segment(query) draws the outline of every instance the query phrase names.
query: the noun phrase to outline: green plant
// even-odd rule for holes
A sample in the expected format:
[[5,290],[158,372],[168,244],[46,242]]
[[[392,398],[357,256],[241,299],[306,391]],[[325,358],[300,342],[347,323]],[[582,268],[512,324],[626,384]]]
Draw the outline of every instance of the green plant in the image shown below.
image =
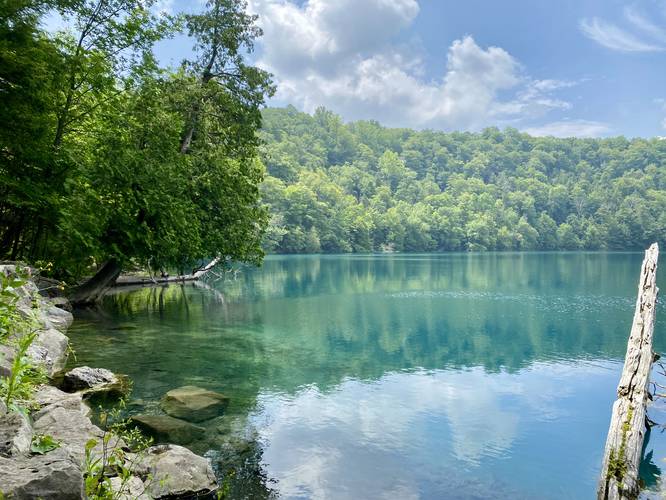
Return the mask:
[[11,275],[0,274],[0,343],[6,342],[10,335],[15,332],[17,325],[22,322],[17,310],[17,303],[21,299],[17,289],[25,285],[26,281],[24,274],[20,272],[17,274],[9,274]]
[[[122,413],[126,405],[123,398],[116,408],[107,413],[100,409],[100,424],[103,431],[100,449],[98,440],[92,439],[87,442],[85,448],[84,475],[87,498],[94,500],[113,500],[126,497],[129,492],[129,482],[152,440],[143,436],[137,428],[130,425],[129,419],[123,418]],[[111,480],[115,476],[121,481],[113,488]],[[144,481],[144,489],[148,488]],[[151,478],[146,478],[149,483]],[[127,449],[132,450],[130,454]]]
[[60,447],[61,442],[53,438],[52,436],[44,434],[37,434],[33,436],[30,449],[32,454],[40,454],[42,455]]
[[8,409],[19,411],[29,409],[29,401],[36,386],[46,381],[46,376],[44,372],[41,368],[35,366],[27,355],[27,352],[36,337],[36,332],[32,331],[19,338],[17,342],[17,350],[12,365],[10,375],[0,379],[0,397],[3,398]]

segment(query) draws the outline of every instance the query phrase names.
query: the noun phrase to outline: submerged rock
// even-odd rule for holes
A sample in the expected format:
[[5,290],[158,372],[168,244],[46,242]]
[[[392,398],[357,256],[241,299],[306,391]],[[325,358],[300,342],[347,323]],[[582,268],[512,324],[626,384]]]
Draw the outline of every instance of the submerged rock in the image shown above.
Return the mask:
[[131,417],[132,422],[136,424],[139,429],[149,436],[160,442],[164,442],[168,441],[185,445],[202,438],[205,434],[205,429],[182,420],[164,415],[140,415]]
[[162,409],[168,414],[174,417],[183,419],[194,422],[200,422],[214,418],[222,414],[229,403],[229,398],[222,394],[195,386],[184,386],[167,392],[162,400],[161,405]]
[[[11,412],[0,416],[0,456],[10,457],[28,453],[30,449],[33,433],[32,429],[28,420],[24,415],[17,412]],[[0,478],[0,485],[2,480]]]
[[82,473],[77,461],[66,449],[57,449],[44,455],[22,456],[8,458],[0,457],[0,489],[5,498],[9,499],[26,500],[39,498],[45,500],[77,500],[85,498],[85,493]]
[[75,368],[64,375],[62,387],[66,392],[81,392],[84,397],[94,394],[106,394],[118,397],[127,393],[129,388],[127,377],[117,375],[106,369],[84,366]]
[[180,446],[170,445],[149,447],[139,466],[145,469],[145,473],[153,478],[146,481],[147,492],[149,496],[155,499],[170,498],[192,498],[205,495],[213,492],[218,488],[213,471],[208,460],[193,453],[187,449]]

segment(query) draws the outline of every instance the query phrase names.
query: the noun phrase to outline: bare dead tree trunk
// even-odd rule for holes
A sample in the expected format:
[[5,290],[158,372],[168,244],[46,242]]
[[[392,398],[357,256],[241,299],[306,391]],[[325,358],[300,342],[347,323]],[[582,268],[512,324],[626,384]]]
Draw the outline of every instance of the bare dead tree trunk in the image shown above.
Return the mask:
[[70,298],[70,302],[76,306],[81,306],[93,304],[99,300],[103,294],[105,290],[114,284],[121,272],[121,265],[116,259],[109,259],[99,270],[95,275],[79,286],[74,290]]
[[598,500],[636,499],[639,494],[639,469],[646,429],[646,409],[650,398],[648,387],[651,369],[655,356],[652,345],[657,296],[656,275],[658,256],[658,244],[654,243],[646,252],[642,266],[638,289],[638,297],[623,370],[617,391],[618,397],[613,406],[612,416],[604,454],[603,463],[597,493]]
[[209,263],[205,266],[192,272],[192,274],[183,274],[175,276],[167,276],[159,277],[155,276],[146,278],[147,277],[140,277],[124,276],[119,278],[115,283],[116,286],[155,285],[159,284],[178,283],[193,281],[196,281],[202,278],[220,262],[220,258],[216,257]]

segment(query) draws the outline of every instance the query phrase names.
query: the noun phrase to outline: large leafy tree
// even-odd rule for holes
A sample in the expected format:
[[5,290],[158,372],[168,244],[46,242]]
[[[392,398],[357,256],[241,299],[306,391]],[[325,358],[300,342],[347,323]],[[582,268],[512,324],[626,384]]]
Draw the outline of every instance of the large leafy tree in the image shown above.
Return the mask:
[[[12,49],[2,54],[7,60],[0,82],[11,99],[3,100],[1,139],[3,204],[0,208],[0,253],[13,258],[56,260],[58,270],[73,280],[97,267],[97,275],[78,290],[77,299],[92,299],[129,263],[156,268],[175,267],[182,270],[205,258],[215,257],[260,262],[262,255],[260,243],[267,217],[259,201],[258,186],[263,176],[263,166],[257,157],[257,131],[261,122],[260,106],[273,89],[268,74],[245,63],[245,54],[252,49],[254,39],[261,34],[243,2],[211,1],[203,13],[183,18],[157,17],[150,12],[150,0],[72,0],[40,4],[26,2],[4,13],[0,43]],[[177,71],[159,69],[152,55],[152,45],[182,25],[196,42],[192,58]],[[57,9],[71,28],[52,37],[38,28],[39,16],[49,9]],[[30,119],[22,122],[25,145],[14,139],[7,124],[27,112]]]

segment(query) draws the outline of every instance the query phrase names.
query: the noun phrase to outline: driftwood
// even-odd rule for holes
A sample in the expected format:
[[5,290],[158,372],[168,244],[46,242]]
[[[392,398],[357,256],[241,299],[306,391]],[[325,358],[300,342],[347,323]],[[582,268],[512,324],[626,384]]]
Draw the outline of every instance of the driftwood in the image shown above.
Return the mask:
[[209,272],[220,262],[220,258],[214,258],[210,263],[188,275],[167,276],[163,277],[146,277],[120,276],[115,282],[114,286],[137,286],[135,285],[150,286],[159,284],[180,283],[199,280]]
[[601,475],[597,492],[597,500],[636,499],[639,493],[639,469],[646,430],[646,410],[650,397],[648,387],[651,369],[655,356],[652,346],[657,296],[656,275],[658,256],[658,246],[655,242],[645,253],[645,258],[642,265],[635,312],[623,370],[617,391],[617,399],[614,403],[609,431],[605,448]]

